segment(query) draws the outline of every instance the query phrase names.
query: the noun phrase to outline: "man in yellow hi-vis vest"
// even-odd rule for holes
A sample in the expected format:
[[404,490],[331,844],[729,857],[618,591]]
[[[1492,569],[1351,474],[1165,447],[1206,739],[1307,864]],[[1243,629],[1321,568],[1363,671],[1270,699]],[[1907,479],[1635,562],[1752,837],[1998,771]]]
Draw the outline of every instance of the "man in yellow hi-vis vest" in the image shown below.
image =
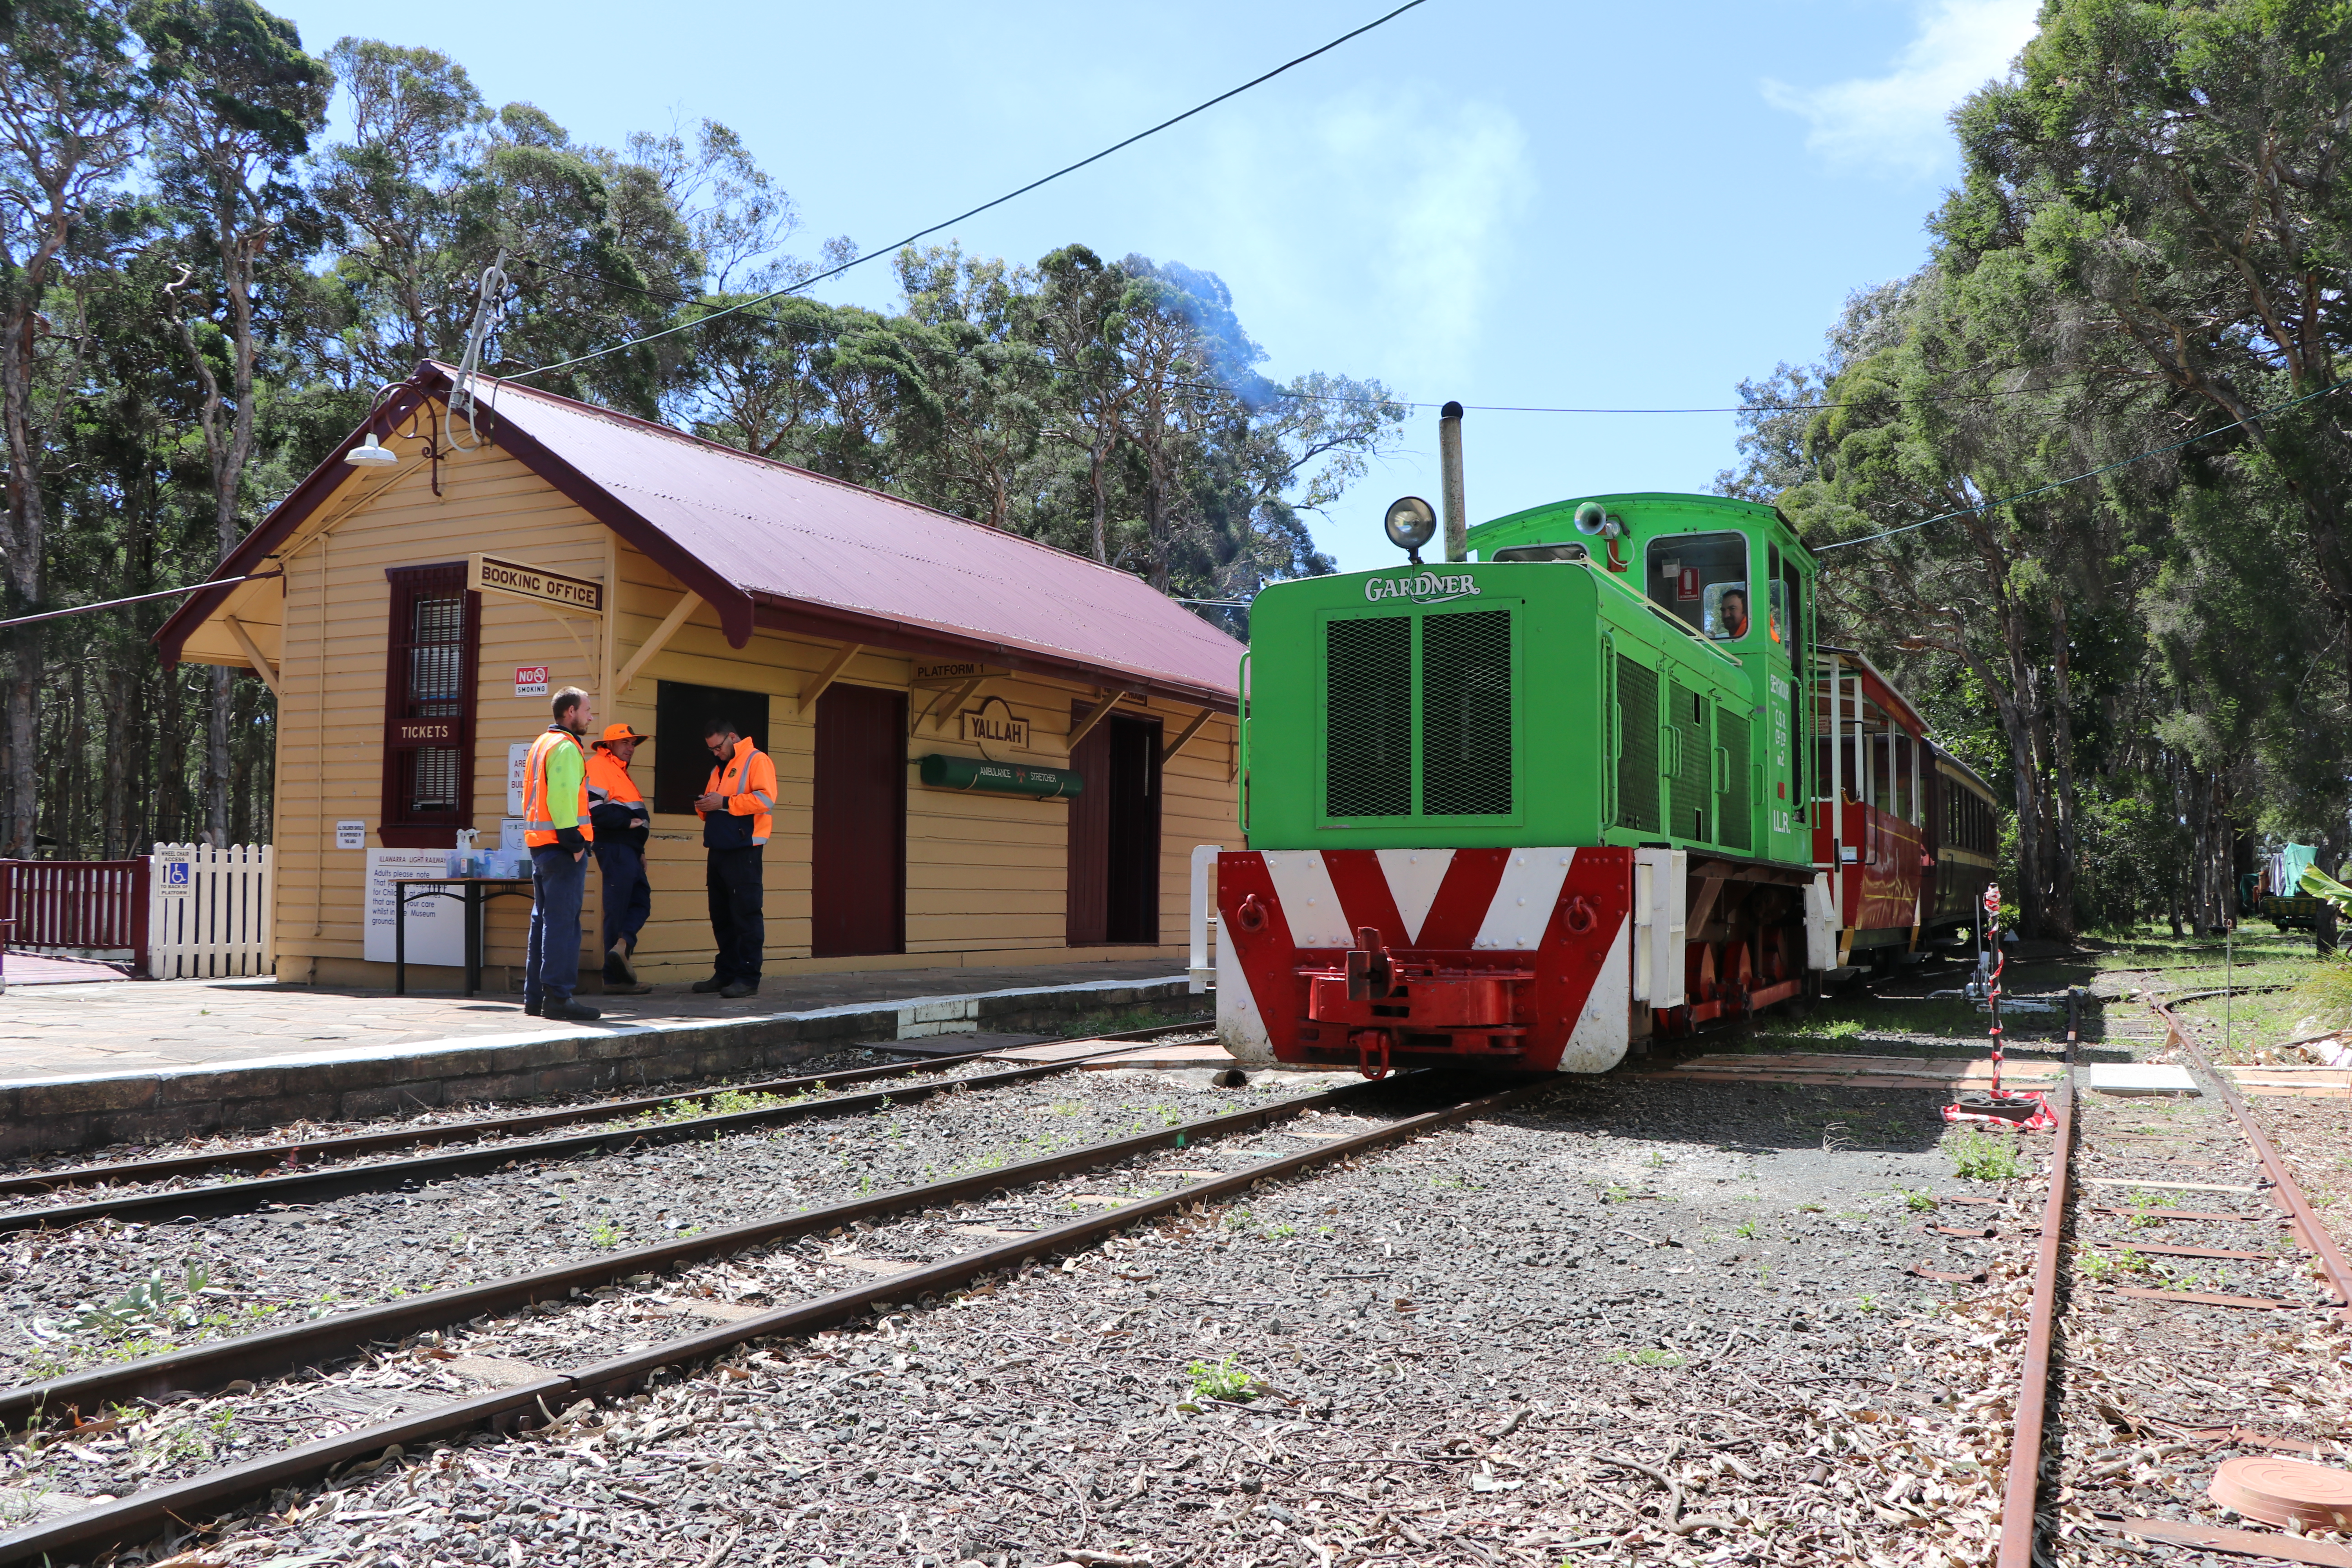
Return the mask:
[[525,841],[533,861],[533,893],[525,971],[525,1013],[560,1021],[592,1021],[600,1016],[598,1010],[572,999],[577,978],[587,854],[594,834],[590,820],[582,739],[593,719],[585,691],[566,686],[551,697],[552,724],[534,741],[527,760],[524,779]]

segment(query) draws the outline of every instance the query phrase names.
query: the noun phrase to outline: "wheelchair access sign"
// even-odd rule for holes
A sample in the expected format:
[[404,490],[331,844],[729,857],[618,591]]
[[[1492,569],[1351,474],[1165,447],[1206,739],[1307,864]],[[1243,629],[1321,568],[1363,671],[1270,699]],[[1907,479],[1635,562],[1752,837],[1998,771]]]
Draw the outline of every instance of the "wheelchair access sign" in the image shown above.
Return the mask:
[[157,890],[160,896],[165,898],[186,898],[191,891],[193,868],[190,857],[186,851],[165,851],[159,855]]

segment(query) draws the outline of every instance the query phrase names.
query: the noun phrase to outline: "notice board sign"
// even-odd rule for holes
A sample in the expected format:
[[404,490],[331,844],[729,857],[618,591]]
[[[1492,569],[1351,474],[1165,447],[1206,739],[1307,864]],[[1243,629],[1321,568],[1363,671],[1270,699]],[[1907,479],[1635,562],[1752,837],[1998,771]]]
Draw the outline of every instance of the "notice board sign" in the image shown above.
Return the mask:
[[[443,848],[370,848],[367,852],[367,875],[364,891],[364,958],[370,962],[390,963],[395,961],[394,879],[436,876],[446,872],[449,852]],[[437,897],[415,898],[408,907],[406,921],[406,961],[411,963],[458,966],[464,964],[464,927],[462,905],[455,899]]]

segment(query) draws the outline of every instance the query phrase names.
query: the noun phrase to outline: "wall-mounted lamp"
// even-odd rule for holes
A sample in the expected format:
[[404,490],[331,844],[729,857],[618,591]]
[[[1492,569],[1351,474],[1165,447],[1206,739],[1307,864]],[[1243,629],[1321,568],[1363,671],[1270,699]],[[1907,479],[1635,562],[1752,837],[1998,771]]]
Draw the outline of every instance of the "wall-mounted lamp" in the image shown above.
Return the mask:
[[387,467],[396,465],[400,459],[395,452],[381,445],[374,432],[371,431],[366,434],[363,445],[349,449],[342,459],[349,464],[361,467]]

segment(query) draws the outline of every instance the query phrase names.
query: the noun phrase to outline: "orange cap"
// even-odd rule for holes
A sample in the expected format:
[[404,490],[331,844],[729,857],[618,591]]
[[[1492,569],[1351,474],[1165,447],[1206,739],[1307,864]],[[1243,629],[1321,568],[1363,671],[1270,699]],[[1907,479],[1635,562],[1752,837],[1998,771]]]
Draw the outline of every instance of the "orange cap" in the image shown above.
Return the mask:
[[628,740],[642,742],[652,740],[652,735],[636,733],[629,724],[624,722],[610,724],[605,728],[601,738],[595,744],[603,748],[616,741]]

